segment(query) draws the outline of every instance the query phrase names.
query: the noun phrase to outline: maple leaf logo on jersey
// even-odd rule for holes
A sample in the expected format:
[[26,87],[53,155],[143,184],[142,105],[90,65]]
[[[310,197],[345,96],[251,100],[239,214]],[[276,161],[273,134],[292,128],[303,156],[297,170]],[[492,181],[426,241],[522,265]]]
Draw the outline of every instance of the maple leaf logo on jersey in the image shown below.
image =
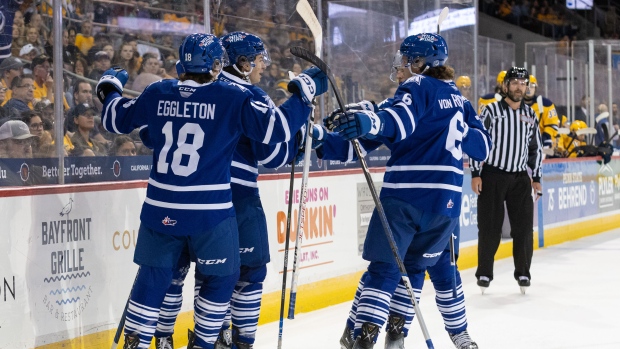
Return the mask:
[[453,209],[454,203],[451,199],[450,199],[448,203],[447,204],[447,208],[451,209],[452,207]]
[[177,222],[176,220],[172,220],[167,216],[163,219],[162,223],[167,226],[175,226]]

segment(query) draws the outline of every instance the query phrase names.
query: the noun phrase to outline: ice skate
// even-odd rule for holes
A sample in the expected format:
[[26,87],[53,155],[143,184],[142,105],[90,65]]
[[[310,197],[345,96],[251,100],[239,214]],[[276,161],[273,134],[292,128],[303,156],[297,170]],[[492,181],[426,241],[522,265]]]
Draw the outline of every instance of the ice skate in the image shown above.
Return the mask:
[[253,349],[253,344],[243,342],[239,340],[239,331],[237,327],[233,326],[232,329],[232,349]]
[[133,335],[125,334],[125,339],[123,349],[135,349],[139,347],[140,341],[139,337],[137,335]]
[[378,334],[379,330],[379,326],[369,322],[367,322],[362,325],[362,333],[356,339],[353,345],[353,349],[373,349],[374,345],[374,341]]
[[352,349],[353,347],[354,342],[353,335],[353,330],[349,329],[346,325],[345,328],[339,342],[340,342],[341,349]]
[[386,330],[385,343],[384,349],[404,349],[404,337],[403,328],[405,323],[405,319],[403,317],[390,315],[388,319],[388,325]]
[[525,294],[527,289],[530,285],[530,280],[528,277],[524,276],[520,276],[518,281],[519,287],[520,285],[520,290],[522,294]]
[[195,344],[196,337],[195,333],[191,330],[188,329],[188,342],[187,349],[203,349],[203,348]]
[[478,349],[478,345],[474,342],[472,340],[467,331],[467,330],[455,334],[449,333],[448,333],[452,341],[457,349]]
[[490,284],[490,280],[488,277],[484,276],[480,276],[478,279],[477,284],[480,288],[483,295]]
[[169,337],[165,337],[159,338],[155,337],[155,348],[158,349],[174,349],[173,339],[172,336],[167,336]]
[[221,329],[215,344],[214,348],[217,349],[231,349],[232,347],[232,337],[231,330],[229,329]]

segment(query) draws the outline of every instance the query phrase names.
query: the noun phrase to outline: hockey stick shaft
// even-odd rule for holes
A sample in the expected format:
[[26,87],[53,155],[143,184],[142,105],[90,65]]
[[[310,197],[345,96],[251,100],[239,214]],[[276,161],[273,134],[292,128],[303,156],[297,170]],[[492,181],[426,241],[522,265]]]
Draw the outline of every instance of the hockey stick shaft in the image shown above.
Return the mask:
[[457,265],[456,265],[455,240],[456,236],[452,234],[451,233],[450,240],[450,263],[453,270],[452,285],[453,298],[457,298],[457,293],[456,286],[457,288],[456,277]]
[[117,330],[114,337],[113,342],[111,346],[111,349],[116,349],[120,340],[120,337],[124,328],[128,307],[131,297],[134,288],[140,271],[140,268],[139,268],[135,278],[124,308],[124,310],[118,325]]
[[[293,269],[291,281],[291,287],[289,300],[288,319],[294,319],[299,272],[298,268],[301,245],[303,239],[303,235],[307,194],[307,181],[308,177],[312,146],[312,134],[314,107],[313,105],[306,127],[306,137],[304,147],[304,164],[302,177],[300,202],[298,214],[297,229],[297,236],[294,255]],[[322,28],[319,21],[307,0],[300,0],[296,6],[296,10],[309,28],[313,35],[316,55],[320,57],[322,46]]]
[[302,175],[299,209],[298,213],[297,228],[296,232],[297,236],[295,247],[290,295],[289,300],[288,319],[294,319],[294,315],[296,302],[297,288],[299,273],[298,269],[301,246],[303,238],[306,209],[307,193],[307,185],[309,173],[309,167],[311,160],[312,138],[312,134],[314,107],[313,105],[308,119],[305,143],[304,164]]
[[[416,313],[418,316],[418,320],[428,348],[433,349],[433,345],[425,323],[414,292],[402,260],[399,254],[394,238],[382,205],[380,201],[373,181],[362,153],[359,141],[356,139],[352,141],[355,152],[363,171],[364,176],[368,185],[376,207],[378,215],[387,238],[392,252],[398,266],[404,284],[410,297]],[[290,50],[292,54],[315,65],[327,75],[341,110],[347,110],[335,83],[329,67],[326,63],[306,49],[299,47],[292,47]]]
[[289,190],[288,201],[288,208],[285,241],[282,288],[280,307],[279,327],[278,338],[278,349],[282,348],[283,325],[284,317],[284,313],[286,290],[287,277],[288,257],[288,253],[290,237],[291,227],[291,223],[293,200],[294,181],[295,167],[295,162],[294,159],[291,163],[291,170]]

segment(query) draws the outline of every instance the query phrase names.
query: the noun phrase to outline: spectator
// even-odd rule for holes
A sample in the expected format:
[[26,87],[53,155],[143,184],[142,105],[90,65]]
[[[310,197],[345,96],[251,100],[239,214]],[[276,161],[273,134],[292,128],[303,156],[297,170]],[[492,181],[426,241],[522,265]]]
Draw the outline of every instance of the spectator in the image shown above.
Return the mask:
[[100,51],[95,54],[93,64],[93,68],[89,74],[88,78],[98,81],[101,77],[105,71],[111,67],[111,63],[110,58],[105,51]]
[[51,135],[53,135],[53,127],[55,122],[54,113],[54,104],[47,101],[41,101],[34,103],[33,110],[39,113],[42,118],[43,124],[43,128],[45,131],[52,132]]
[[599,145],[607,141],[612,133],[610,129],[609,122],[609,114],[607,105],[603,104],[600,104],[597,109],[598,113],[595,119],[595,127],[597,132],[595,135],[595,141],[594,145]]
[[12,96],[4,106],[12,113],[16,113],[18,114],[24,111],[31,110],[32,102],[34,98],[33,91],[34,93],[34,80],[32,75],[25,75],[21,76],[18,76],[13,79],[11,84]]
[[126,135],[120,135],[115,138],[109,153],[110,156],[135,156],[137,153],[136,146],[132,139]]
[[20,49],[25,45],[26,35],[26,29],[23,16],[21,11],[16,11],[14,17],[13,23],[12,38],[11,52],[13,56],[19,56]]
[[[48,100],[53,103],[54,101],[54,80],[50,73],[51,63],[51,58],[44,54],[36,57],[32,62],[32,67],[34,79],[34,99],[39,100]],[[63,101],[64,111],[69,109],[68,103],[65,100],[63,95]]]
[[5,158],[32,158],[32,138],[37,136],[30,133],[27,125],[22,120],[8,120],[0,126],[0,157]]
[[134,53],[134,47],[128,42],[124,42],[121,46],[120,54],[117,57],[113,65],[118,66],[126,70],[130,76],[130,80],[136,76],[139,67],[137,58],[135,58]]
[[74,69],[74,73],[77,75],[81,76],[86,77],[87,73],[87,68],[88,66],[86,62],[83,58],[77,58],[75,62]]
[[24,64],[19,58],[15,57],[8,57],[0,63],[0,86],[6,89],[4,101],[0,105],[4,105],[7,101],[11,99],[12,94],[12,90],[9,88],[11,83],[14,78],[23,74],[23,68]]
[[40,54],[40,52],[36,47],[31,44],[27,43],[29,44],[26,44],[20,49],[19,56],[25,60],[30,61],[31,61]]
[[8,90],[6,87],[0,87],[0,106],[4,103],[6,96],[6,94]]
[[75,46],[75,44],[77,36],[77,31],[75,27],[71,26],[70,25],[67,29],[69,37],[69,43]]
[[136,91],[141,92],[151,83],[162,79],[159,75],[160,63],[154,53],[148,52],[143,55],[142,64],[138,74],[131,85],[131,89]]
[[[40,14],[36,13],[32,15],[29,23],[25,23],[30,27],[35,28],[38,36],[38,40],[41,44],[48,35],[48,31],[49,32],[43,24],[42,16]],[[39,51],[42,52],[44,51]]]
[[587,96],[583,96],[580,102],[580,106],[575,109],[575,120],[580,120],[587,124],[588,120],[588,112],[587,108],[590,102],[590,98]]
[[92,105],[86,104],[80,104],[76,106],[73,116],[73,121],[76,126],[76,132],[70,137],[71,145],[72,145],[71,150],[78,145],[84,145],[91,149],[97,157],[106,155],[107,151],[104,145],[90,137],[90,133],[95,127],[95,115],[99,113],[97,111]]
[[26,33],[26,44],[29,44],[36,48],[39,53],[41,53],[45,52],[43,44],[43,41],[41,41],[39,32],[37,28],[33,27],[28,27]]
[[75,45],[85,57],[88,55],[88,51],[94,44],[94,38],[92,35],[92,29],[93,25],[90,20],[83,20],[81,27],[81,32],[76,35],[75,40]]
[[110,58],[111,61],[113,61],[115,56],[115,51],[112,44],[107,44],[103,46],[102,51],[106,52]]
[[26,111],[22,113],[22,121],[28,125],[30,133],[36,136],[32,140],[32,153],[34,158],[45,157],[52,157],[53,143],[50,133],[44,129],[44,123],[41,115],[35,111]]

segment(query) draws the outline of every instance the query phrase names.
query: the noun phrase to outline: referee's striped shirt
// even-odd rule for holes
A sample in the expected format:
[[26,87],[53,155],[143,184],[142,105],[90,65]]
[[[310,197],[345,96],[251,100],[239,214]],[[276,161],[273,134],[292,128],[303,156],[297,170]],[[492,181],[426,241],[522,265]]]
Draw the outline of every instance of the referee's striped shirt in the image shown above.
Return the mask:
[[[541,177],[542,151],[542,141],[539,129],[539,123],[535,113],[531,107],[522,102],[518,110],[513,110],[503,99],[485,106],[481,114],[481,120],[491,136],[493,147],[487,159],[484,163],[507,172],[518,172],[527,171],[528,165],[532,170],[532,177],[535,182],[539,182]],[[482,163],[470,159],[470,167],[472,171],[472,177],[479,177]]]

